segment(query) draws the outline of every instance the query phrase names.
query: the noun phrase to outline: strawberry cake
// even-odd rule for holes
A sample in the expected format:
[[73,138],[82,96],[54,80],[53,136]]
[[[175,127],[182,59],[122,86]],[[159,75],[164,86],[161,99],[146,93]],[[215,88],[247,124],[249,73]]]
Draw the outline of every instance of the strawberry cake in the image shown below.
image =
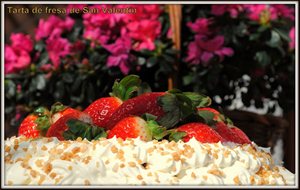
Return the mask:
[[95,101],[84,110],[80,111],[57,103],[52,106],[50,110],[44,107],[40,107],[26,117],[21,123],[18,136],[6,139],[4,144],[5,154],[5,185],[12,185],[295,185],[295,176],[284,167],[275,164],[268,148],[262,148],[250,140],[244,132],[234,125],[232,121],[228,118],[209,106],[211,102],[210,98],[202,94],[191,92],[182,92],[176,89],[165,92],[146,92],[141,86],[141,81],[137,75],[129,75],[120,81],[116,79],[109,97],[101,98]]

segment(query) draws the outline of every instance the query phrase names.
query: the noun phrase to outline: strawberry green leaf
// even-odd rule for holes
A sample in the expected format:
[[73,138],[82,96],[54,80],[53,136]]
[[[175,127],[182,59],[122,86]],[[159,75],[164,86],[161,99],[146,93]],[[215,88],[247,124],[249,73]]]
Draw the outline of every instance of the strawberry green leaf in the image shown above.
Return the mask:
[[169,137],[169,141],[173,141],[178,142],[179,140],[183,140],[181,139],[186,136],[186,132],[173,131],[173,129],[170,133]]
[[204,119],[205,123],[209,125],[211,125],[215,124],[216,121],[214,119],[215,114],[209,111],[205,110],[199,110],[198,113],[199,116]]
[[175,94],[172,94],[168,93],[158,98],[158,104],[162,107],[165,114],[162,118],[159,119],[158,123],[163,126],[167,128],[171,128],[177,124],[180,120],[181,116],[181,112],[178,101]]
[[154,121],[157,119],[157,116],[147,113],[146,113],[141,116],[145,121],[155,120]]
[[65,140],[76,140],[78,137],[85,138],[88,140],[94,140],[98,139],[102,137],[106,137],[107,135],[107,134],[103,128],[93,125],[89,124],[79,120],[73,119],[71,119],[67,121],[66,124],[68,126],[68,130],[63,133],[63,138],[64,136]]
[[39,107],[35,109],[33,113],[33,114],[37,116],[41,116],[48,115],[49,114],[49,110],[47,108],[43,107]]
[[211,101],[210,97],[203,95],[199,93],[191,92],[183,92],[183,94],[189,98],[193,103],[194,106],[197,107],[207,107],[211,105]]
[[119,98],[124,101],[136,95],[140,87],[141,83],[139,76],[135,75],[129,75],[125,77],[121,80],[122,81],[116,80],[114,83],[113,87],[112,88],[112,92],[110,93],[110,97],[111,96]]
[[59,102],[54,103],[51,107],[51,111],[50,112],[52,115],[58,112],[62,111],[67,108],[66,106]]
[[35,121],[35,122],[37,125],[38,130],[39,130],[43,133],[41,134],[46,134],[46,133],[49,128],[51,124],[50,121],[50,117],[47,115],[42,115],[44,116],[39,116]]
[[138,95],[139,95],[143,94],[147,92],[152,92],[152,90],[148,83],[144,82],[142,82],[139,89],[138,88],[138,93],[137,91]]
[[160,140],[165,136],[168,134],[166,128],[159,125],[156,121],[152,120],[148,121],[147,122],[147,128],[148,132],[151,136],[153,139]]

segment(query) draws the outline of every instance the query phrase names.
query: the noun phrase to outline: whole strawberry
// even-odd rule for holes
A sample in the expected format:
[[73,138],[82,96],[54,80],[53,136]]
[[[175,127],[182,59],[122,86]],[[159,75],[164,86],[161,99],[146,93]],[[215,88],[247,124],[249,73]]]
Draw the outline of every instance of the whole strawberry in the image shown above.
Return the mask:
[[119,82],[116,80],[114,84],[112,89],[112,93],[110,93],[111,97],[107,97],[101,98],[95,101],[88,106],[84,111],[86,113],[92,118],[94,124],[100,127],[105,127],[110,119],[112,115],[123,102],[124,101],[130,98],[135,95],[134,93],[138,90],[141,83],[141,81],[138,76],[134,75],[128,75]]
[[203,104],[210,103],[210,99],[201,95],[196,93],[186,92],[182,92],[178,90],[173,90],[166,92],[149,92],[130,99],[124,102],[112,115],[110,120],[107,124],[106,128],[110,129],[116,125],[119,121],[126,117],[133,115],[140,116],[146,113],[156,116],[159,124],[165,127],[170,128],[174,127],[177,123],[183,120],[189,116],[198,114],[196,108],[198,104]]
[[51,120],[49,111],[47,108],[43,107],[40,107],[36,109],[35,108],[34,112],[27,116],[21,123],[19,128],[18,133],[19,136],[23,135],[28,138],[34,138],[42,136],[44,136],[50,126],[50,120]]
[[67,122],[70,120],[78,120],[88,124],[92,124],[92,120],[88,114],[78,111],[77,111],[65,115],[58,119],[55,123],[51,124],[51,125],[47,132],[46,137],[56,137],[60,140],[64,140],[65,139],[63,135],[63,133],[69,129],[67,125]]
[[145,141],[149,141],[153,139],[157,139],[157,140],[161,139],[167,134],[166,132],[166,128],[159,126],[154,120],[150,120],[146,121],[142,118],[137,116],[130,116],[125,118],[124,118],[120,121],[110,130],[108,134],[108,138],[111,138],[115,136],[118,138],[123,138],[121,139],[126,140],[126,138],[135,138],[139,137],[143,140]]
[[169,139],[177,141],[181,139],[185,142],[187,142],[193,137],[200,142],[205,143],[216,143],[220,141],[223,142],[224,140],[220,135],[209,126],[205,124],[201,123],[188,123],[181,126],[174,130],[174,132],[171,132]]
[[50,109],[51,117],[51,123],[54,123],[62,117],[68,114],[72,113],[79,112],[79,110],[74,109],[70,107],[66,106],[59,102],[57,102],[51,106],[51,111]]

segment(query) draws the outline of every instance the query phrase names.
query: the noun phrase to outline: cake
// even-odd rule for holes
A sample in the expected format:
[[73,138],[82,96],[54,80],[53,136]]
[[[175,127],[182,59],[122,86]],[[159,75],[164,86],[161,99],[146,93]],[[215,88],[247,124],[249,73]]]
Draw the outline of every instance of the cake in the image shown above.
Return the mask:
[[258,147],[255,143],[242,145],[237,145],[233,143],[201,143],[194,138],[187,142],[179,141],[177,142],[164,140],[160,141],[155,140],[146,142],[138,138],[124,140],[116,137],[109,139],[104,138],[90,141],[79,138],[74,141],[60,141],[56,138],[39,138],[29,140],[23,136],[10,138],[5,141],[5,183],[9,185],[294,185],[294,175],[282,166],[274,165],[270,152]]
[[210,107],[211,99],[204,95],[192,92],[182,92],[176,89],[165,92],[145,92],[140,88],[141,82],[138,76],[130,75],[114,83],[111,97],[103,97],[90,104],[85,110],[81,111],[56,103],[50,108],[40,107],[26,117],[20,125],[18,136],[11,137],[4,141],[5,157],[5,185],[12,185],[295,185],[295,176],[285,168],[275,164],[268,149],[260,147],[248,138],[244,132],[234,125],[231,120],[216,110]]

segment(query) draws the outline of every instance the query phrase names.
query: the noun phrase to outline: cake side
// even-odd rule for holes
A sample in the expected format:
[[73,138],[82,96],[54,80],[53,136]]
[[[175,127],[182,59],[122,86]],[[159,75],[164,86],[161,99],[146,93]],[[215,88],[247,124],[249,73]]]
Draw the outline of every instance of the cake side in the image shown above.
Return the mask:
[[164,140],[160,141],[155,140],[146,142],[139,138],[123,140],[119,138],[104,139],[90,141],[79,138],[75,141],[60,141],[56,138],[46,138],[28,139],[22,136],[9,138],[5,142],[5,184],[10,185],[18,185],[22,184],[31,185],[123,185],[294,185],[294,175],[282,166],[274,165],[271,154],[255,144],[256,143],[240,145],[232,143],[202,143],[193,138],[187,142],[179,141],[177,142]]

